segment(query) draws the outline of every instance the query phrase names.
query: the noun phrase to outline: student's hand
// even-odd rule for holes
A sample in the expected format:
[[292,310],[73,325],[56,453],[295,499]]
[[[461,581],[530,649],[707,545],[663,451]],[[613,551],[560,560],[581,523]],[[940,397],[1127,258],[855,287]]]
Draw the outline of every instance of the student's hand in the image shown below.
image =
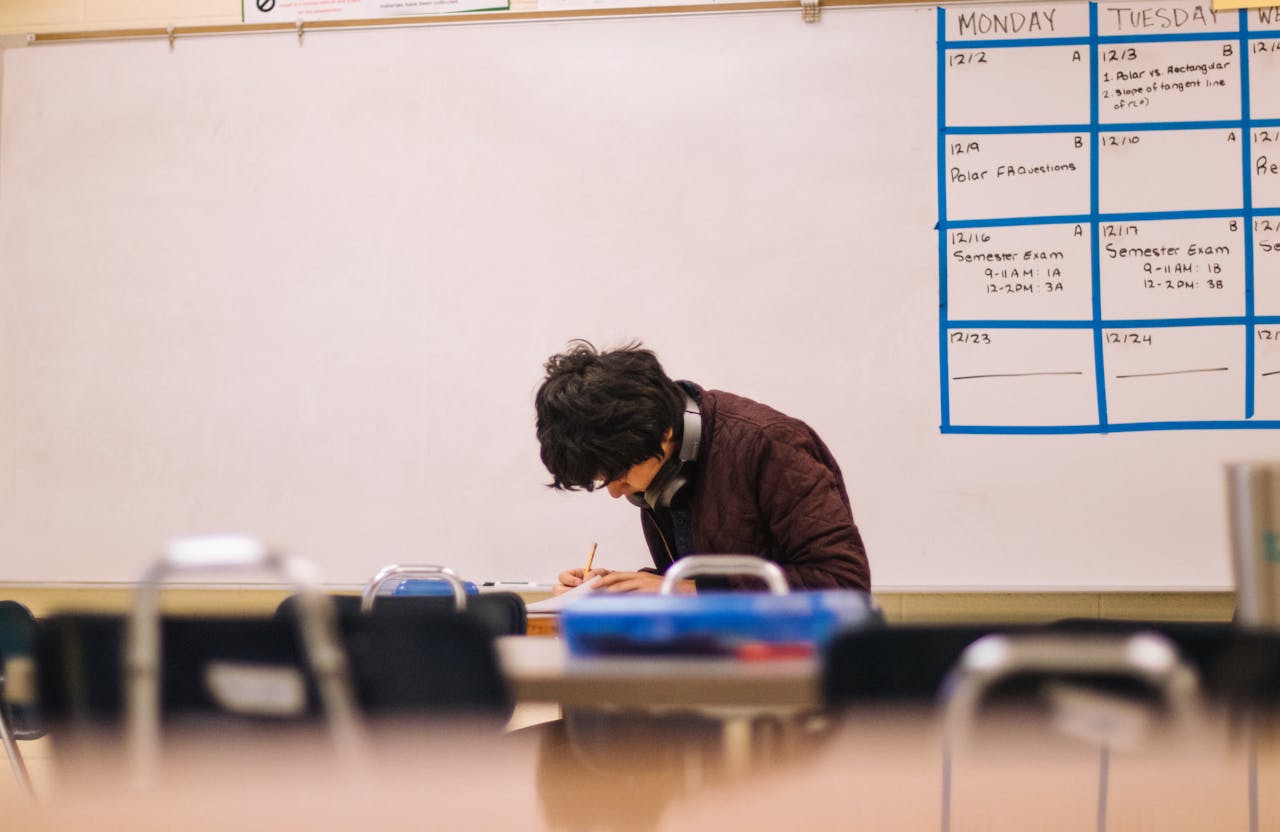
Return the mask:
[[[663,576],[648,572],[617,572],[611,572],[600,579],[595,586],[595,590],[601,592],[614,592],[618,593],[635,592],[658,593],[663,581]],[[696,583],[692,580],[684,580],[677,583],[675,591],[679,593],[696,593]]]
[[582,567],[562,572],[557,576],[557,584],[552,588],[553,595],[559,595],[577,587],[587,580],[596,577],[610,574],[612,570],[592,568],[585,576]]

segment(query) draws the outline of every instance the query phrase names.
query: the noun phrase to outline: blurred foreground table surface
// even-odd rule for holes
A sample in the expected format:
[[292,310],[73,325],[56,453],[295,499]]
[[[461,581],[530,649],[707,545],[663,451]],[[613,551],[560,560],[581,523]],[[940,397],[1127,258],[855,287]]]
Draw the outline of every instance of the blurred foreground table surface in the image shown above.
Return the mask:
[[[0,816],[5,830],[81,832],[88,829],[203,832],[252,829],[350,832],[368,828],[714,830],[1090,830],[1098,828],[1100,756],[1097,747],[1047,733],[1043,725],[1008,724],[989,738],[949,755],[950,792],[945,797],[941,726],[928,715],[877,712],[856,715],[777,761],[737,773],[694,762],[668,735],[644,733],[576,737],[560,722],[502,735],[461,726],[419,725],[379,731],[358,760],[340,763],[320,740],[265,743],[235,736],[175,746],[166,755],[163,781],[141,791],[123,784],[124,759],[105,754],[81,760],[42,791],[43,804],[29,807],[12,788],[0,789]],[[1181,736],[1153,735],[1140,751],[1111,750],[1106,758],[1106,830],[1249,830],[1249,746],[1235,728],[1217,722]],[[1257,787],[1260,829],[1280,829],[1280,744],[1268,736],[1261,742]]]
[[556,702],[566,707],[600,706],[657,708],[683,705],[806,709],[822,706],[817,656],[756,661],[690,656],[649,656],[571,657],[562,639],[512,636],[498,639],[499,659],[517,702]]

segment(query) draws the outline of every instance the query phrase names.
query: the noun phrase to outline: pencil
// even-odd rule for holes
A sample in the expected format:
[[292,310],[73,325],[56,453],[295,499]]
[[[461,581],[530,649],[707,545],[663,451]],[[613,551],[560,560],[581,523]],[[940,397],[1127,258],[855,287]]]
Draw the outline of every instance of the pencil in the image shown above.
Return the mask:
[[591,569],[598,543],[593,543],[591,548],[586,566],[584,570],[583,581],[587,581],[587,575]]

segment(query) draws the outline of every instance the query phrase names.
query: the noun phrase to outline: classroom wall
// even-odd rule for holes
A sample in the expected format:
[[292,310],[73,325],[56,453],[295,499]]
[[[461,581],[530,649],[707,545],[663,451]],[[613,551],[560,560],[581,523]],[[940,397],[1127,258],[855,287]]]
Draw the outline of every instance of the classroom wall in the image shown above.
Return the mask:
[[111,29],[145,26],[182,25],[212,25],[240,23],[241,5],[239,0],[7,0],[0,4],[0,34]]
[[[232,25],[242,23],[241,0],[4,0],[0,5],[0,35],[78,31],[92,31],[164,26]],[[510,0],[511,11],[532,10],[538,7],[537,0]]]
[[[970,622],[1047,622],[1067,618],[1099,618],[1133,620],[1230,621],[1236,605],[1234,592],[1136,593],[1132,592],[1080,593],[876,592],[874,597],[888,622],[912,624]],[[128,610],[132,596],[131,588],[121,584],[51,585],[0,584],[0,598],[19,601],[39,617],[67,609],[118,614]],[[290,592],[280,588],[235,586],[201,587],[180,585],[166,590],[161,597],[163,611],[173,614],[270,614]],[[547,593],[520,593],[529,602],[549,597]],[[344,591],[356,594],[352,587]]]
[[[9,33],[115,29],[139,26],[235,24],[240,22],[240,3],[223,0],[194,0],[182,3],[160,0],[97,0],[32,2],[23,1],[0,4],[0,33]],[[1107,614],[1115,611],[1109,606],[1120,602],[1121,593],[1088,593],[1047,595],[1042,593],[954,596],[931,593],[899,593],[885,597],[891,618],[898,614],[905,620],[916,618],[916,610],[936,610],[936,615],[946,618],[978,616],[985,617],[993,611],[1000,617],[1028,613],[1038,617],[1056,617],[1075,614]],[[1230,593],[1187,593],[1170,602],[1175,605],[1190,602],[1189,615],[1216,617],[1229,612]],[[1165,617],[1171,607],[1153,607],[1151,617]],[[536,2],[512,2],[512,9],[536,7]],[[1130,593],[1134,598],[1159,599],[1160,595]],[[1010,598],[1017,598],[1011,608],[1006,601]]]

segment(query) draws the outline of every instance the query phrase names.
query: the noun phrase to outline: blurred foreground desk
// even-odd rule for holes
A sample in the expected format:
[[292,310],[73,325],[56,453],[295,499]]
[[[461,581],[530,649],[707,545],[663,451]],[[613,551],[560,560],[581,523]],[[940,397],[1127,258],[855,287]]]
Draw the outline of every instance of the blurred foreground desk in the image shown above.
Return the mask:
[[512,636],[499,639],[498,649],[501,666],[517,703],[558,703],[567,721],[590,720],[592,714],[641,711],[648,714],[687,712],[712,721],[717,726],[720,761],[730,772],[740,772],[762,761],[788,755],[812,729],[808,719],[822,707],[818,656],[750,661],[729,658],[686,656],[660,657],[649,656],[571,657],[564,642],[558,638]]
[[[829,742],[798,759],[741,776],[691,783],[683,766],[662,767],[662,760],[646,759],[649,743],[634,752],[621,745],[607,758],[583,756],[563,735],[548,731],[496,736],[439,727],[383,733],[366,768],[337,766],[321,744],[256,748],[233,734],[170,759],[163,787],[148,792],[118,788],[120,761],[102,760],[103,782],[90,778],[66,783],[37,808],[0,791],[0,828],[24,832],[82,832],[93,828],[134,832],[224,832],[261,829],[338,832],[381,827],[474,830],[634,830],[638,832],[738,832],[950,829],[954,832],[1076,832],[1097,829],[1098,756],[1092,747],[1040,741],[1039,734],[1014,731],[1010,741],[954,758],[951,802],[943,805],[939,725],[923,715],[879,713],[849,720]],[[1193,832],[1279,828],[1280,752],[1273,739],[1261,749],[1260,814],[1251,828],[1243,746],[1228,741],[1224,726],[1207,726],[1205,733],[1177,742],[1165,739],[1147,751],[1113,756],[1106,829],[1118,832]]]
[[497,645],[501,664],[517,702],[554,702],[566,707],[646,708],[709,707],[809,710],[822,706],[818,656],[756,661],[688,656],[668,657],[638,656],[602,657],[571,657],[561,638],[500,637]]

